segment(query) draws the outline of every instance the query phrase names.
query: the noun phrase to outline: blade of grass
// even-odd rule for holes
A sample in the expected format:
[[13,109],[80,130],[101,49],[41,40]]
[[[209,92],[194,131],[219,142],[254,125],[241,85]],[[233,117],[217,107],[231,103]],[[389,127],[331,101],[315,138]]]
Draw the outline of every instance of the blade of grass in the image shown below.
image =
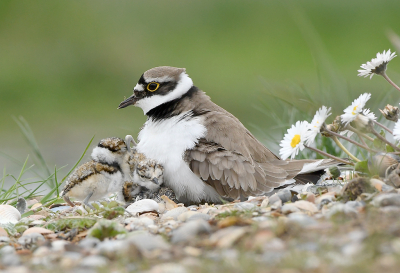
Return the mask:
[[95,136],[93,136],[88,144],[85,149],[83,153],[76,163],[70,170],[64,178],[62,179],[60,184],[56,183],[57,185],[45,196],[40,200],[40,203],[45,204],[43,203],[49,202],[50,198],[57,190],[58,193],[58,189],[59,187],[78,165],[83,158],[90,146]]
[[[31,148],[35,156],[38,160],[44,172],[50,177],[51,173],[46,163],[35,138],[33,132],[30,127],[27,121],[21,116],[19,118],[13,117],[13,118],[19,127],[25,139]],[[50,188],[54,188],[55,184],[54,180],[49,180],[48,184]]]

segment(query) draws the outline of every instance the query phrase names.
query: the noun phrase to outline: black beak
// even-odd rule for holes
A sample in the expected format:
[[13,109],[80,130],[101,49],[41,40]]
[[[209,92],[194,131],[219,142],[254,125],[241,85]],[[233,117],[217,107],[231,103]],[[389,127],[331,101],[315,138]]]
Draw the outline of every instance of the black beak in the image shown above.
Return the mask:
[[153,182],[158,185],[159,183],[157,178],[153,178],[152,181]]
[[136,95],[133,95],[131,96],[125,100],[121,102],[118,108],[116,109],[121,109],[126,107],[130,105],[134,105],[136,103],[137,99],[135,96]]

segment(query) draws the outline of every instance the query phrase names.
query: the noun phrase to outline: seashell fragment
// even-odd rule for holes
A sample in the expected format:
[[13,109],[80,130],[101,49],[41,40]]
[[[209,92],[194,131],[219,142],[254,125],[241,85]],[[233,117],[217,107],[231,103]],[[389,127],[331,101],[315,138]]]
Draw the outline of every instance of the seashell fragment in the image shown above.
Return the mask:
[[33,227],[31,228],[30,228],[26,230],[25,231],[22,235],[23,236],[34,233],[38,233],[43,235],[46,234],[50,234],[55,232],[51,230],[50,230],[40,227]]
[[0,224],[5,224],[10,223],[14,224],[18,222],[21,218],[21,215],[19,211],[14,207],[10,205],[0,205]]
[[149,199],[142,199],[130,205],[125,210],[134,215],[135,215],[139,213],[149,212],[153,211],[157,211],[158,212],[159,207],[157,202],[153,200]]

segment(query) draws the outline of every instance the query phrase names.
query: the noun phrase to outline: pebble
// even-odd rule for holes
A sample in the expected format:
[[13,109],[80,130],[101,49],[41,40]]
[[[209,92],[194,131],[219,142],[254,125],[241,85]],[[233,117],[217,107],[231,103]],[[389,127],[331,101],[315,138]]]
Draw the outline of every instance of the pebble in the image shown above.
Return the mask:
[[186,273],[188,272],[184,266],[176,263],[165,263],[154,266],[150,271],[147,272],[150,273]]
[[171,247],[170,246],[160,235],[154,235],[147,232],[141,231],[137,231],[130,233],[128,238],[127,240],[135,245],[141,252],[150,251],[156,249],[167,250]]
[[30,233],[26,235],[24,235],[18,239],[18,243],[27,248],[28,247],[39,242],[44,242],[45,240],[45,238],[39,233]]
[[21,260],[19,256],[20,255],[10,254],[4,254],[6,255],[2,255],[0,258],[1,263],[0,264],[3,266],[16,266],[21,264]]
[[109,262],[109,260],[105,257],[97,255],[92,255],[82,259],[79,264],[80,266],[87,267],[102,267],[106,266]]
[[245,202],[241,202],[239,203],[235,203],[233,207],[240,210],[252,210],[256,208],[256,204],[252,203]]
[[307,226],[316,225],[317,223],[317,221],[313,218],[305,214],[291,213],[293,214],[288,215],[288,221],[289,223],[292,222],[296,223],[302,226]]
[[204,233],[209,233],[211,232],[211,228],[208,222],[202,219],[198,219],[196,220],[190,221],[184,224],[180,227],[177,229],[173,231],[171,241],[173,243],[187,242],[196,238],[199,234]]
[[200,215],[202,214],[196,211],[192,211],[190,210],[188,211],[187,211],[181,214],[177,217],[177,221],[178,220],[182,222],[186,222],[188,218],[197,214],[201,214]]
[[179,207],[175,208],[166,212],[166,213],[162,215],[161,220],[171,217],[176,220],[177,220],[178,216],[185,212],[186,212],[189,210],[185,207]]
[[0,256],[8,255],[9,254],[14,255],[16,252],[14,247],[10,246],[5,246],[1,248],[0,249]]
[[0,243],[8,243],[10,240],[10,238],[6,236],[0,236]]
[[139,213],[149,212],[153,211],[157,211],[159,210],[159,206],[157,202],[151,199],[143,199],[138,201],[137,201],[126,208],[126,212],[127,211],[133,215],[135,215]]
[[382,193],[378,195],[372,200],[372,204],[376,206],[384,207],[385,206],[400,206],[400,194],[396,193]]
[[54,231],[40,227],[31,227],[33,228],[29,228],[23,232],[22,236],[35,233],[44,234],[49,234],[54,233]]
[[281,210],[283,214],[289,214],[295,212],[300,212],[300,209],[293,203],[287,203],[282,206]]
[[85,249],[90,249],[94,248],[101,242],[98,238],[92,237],[87,237],[85,238],[79,242],[79,246],[80,246]]

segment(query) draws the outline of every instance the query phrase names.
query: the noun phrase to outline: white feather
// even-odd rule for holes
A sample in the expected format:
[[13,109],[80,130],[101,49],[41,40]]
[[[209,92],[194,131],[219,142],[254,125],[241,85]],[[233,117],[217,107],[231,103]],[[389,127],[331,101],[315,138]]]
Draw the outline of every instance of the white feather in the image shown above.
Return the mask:
[[308,173],[320,170],[326,168],[326,166],[319,167],[319,166],[323,161],[324,160],[319,160],[317,161],[312,163],[308,163],[304,164],[302,170],[298,173],[301,174]]
[[187,117],[181,120],[188,112],[185,112],[177,116],[167,119],[159,121],[147,120],[138,137],[139,142],[137,146],[138,152],[145,154],[147,158],[154,159],[164,166],[164,183],[174,191],[180,201],[186,200],[199,201],[204,200],[218,202],[220,198],[217,192],[210,186],[205,183],[196,175],[191,171],[187,163],[182,159],[185,151],[194,147],[197,140],[206,135],[206,129],[200,117]]

